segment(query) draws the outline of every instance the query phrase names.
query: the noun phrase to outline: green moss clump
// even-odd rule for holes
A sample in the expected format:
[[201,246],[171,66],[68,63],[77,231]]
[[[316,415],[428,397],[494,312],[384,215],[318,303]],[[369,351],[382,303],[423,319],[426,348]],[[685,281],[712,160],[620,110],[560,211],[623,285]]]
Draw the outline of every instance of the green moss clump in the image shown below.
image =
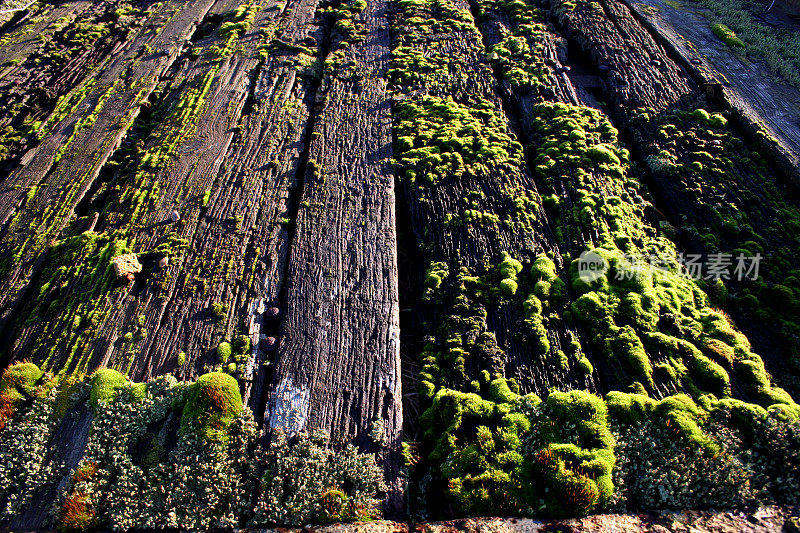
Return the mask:
[[478,394],[442,389],[435,395],[431,406],[421,417],[425,440],[434,444],[427,458],[435,480],[456,513],[481,514],[495,513],[530,514],[533,508],[547,515],[564,515],[585,514],[608,501],[613,491],[612,472],[615,462],[613,450],[615,445],[608,423],[608,412],[602,399],[585,391],[552,392],[544,404],[535,395],[519,396],[514,381],[499,378],[489,381],[484,375],[483,397]]
[[606,341],[609,352],[621,358],[629,364],[639,378],[643,379],[648,385],[653,386],[653,381],[652,377],[653,371],[651,363],[642,343],[635,331],[631,326],[626,326],[609,331],[609,335]]
[[615,442],[610,430],[606,404],[601,398],[585,391],[572,391],[568,392],[552,391],[537,415],[531,415],[535,420],[534,430],[528,439],[537,444],[532,452],[532,484],[538,487],[537,498],[545,503],[539,507],[548,514],[564,516],[584,515],[607,502],[613,494],[612,472],[616,461],[614,454]]
[[503,378],[497,378],[489,382],[488,399],[497,403],[501,403],[512,404],[520,398],[519,391],[519,387],[514,380],[510,380]]
[[745,43],[727,26],[723,24],[718,23],[711,26],[713,33],[729,46],[743,48],[745,47]]
[[698,120],[709,121],[710,117],[710,114],[705,109],[699,108],[690,113],[690,115]]
[[613,491],[611,476],[615,460],[612,452],[606,449],[590,450],[583,449],[573,444],[551,443],[537,455],[534,469],[550,490],[546,495],[545,506],[549,515],[565,516],[586,515],[599,505],[607,501]]
[[500,283],[500,287],[504,294],[508,296],[515,296],[518,286],[517,282],[513,279],[507,278],[506,279],[502,279]]
[[15,363],[5,370],[0,378],[0,396],[3,396],[5,400],[15,404],[26,397],[32,397],[37,384],[45,374],[35,363],[25,362],[21,363]]
[[536,340],[537,347],[540,353],[547,353],[550,349],[550,343],[547,334],[547,329],[544,324],[543,317],[543,303],[535,294],[530,294],[523,304],[523,308],[525,315],[525,323]]
[[211,309],[212,313],[216,320],[218,324],[224,323],[227,318],[229,307],[227,303],[221,302],[216,302],[211,305]]
[[425,284],[426,287],[433,290],[438,289],[441,285],[442,281],[448,276],[448,269],[446,264],[442,262],[432,262],[426,273]]
[[716,443],[701,430],[699,423],[707,414],[704,410],[697,406],[691,398],[683,393],[665,398],[655,405],[655,414],[661,417],[665,425],[674,431],[676,435],[684,438],[691,446],[701,448],[705,450],[713,456],[720,452],[720,446]]
[[243,405],[238,383],[235,378],[227,374],[219,372],[213,372],[200,376],[196,382],[189,386],[186,403],[181,420],[181,431],[196,431],[203,440],[226,442],[228,437],[226,431],[228,427],[235,418],[242,411]]
[[527,500],[525,490],[521,489],[526,475],[525,460],[519,452],[521,435],[531,427],[526,416],[512,410],[512,403],[520,399],[504,380],[493,380],[488,386],[491,390],[490,396],[498,402],[482,398],[478,394],[442,389],[435,395],[431,406],[420,418],[421,427],[425,428],[425,441],[435,444],[426,459],[434,466],[437,479],[441,480],[445,497],[457,513],[479,514],[502,513],[519,513]]
[[716,456],[720,451],[720,446],[702,430],[701,426],[706,423],[709,414],[708,410],[700,406],[686,394],[679,394],[667,397],[658,402],[642,394],[629,394],[615,391],[608,394],[606,400],[611,416],[623,424],[637,424],[646,418],[657,422],[684,442],[689,448],[701,450],[711,456]]
[[699,353],[695,353],[693,359],[694,369],[698,378],[706,389],[718,395],[725,395],[730,394],[730,379],[728,374],[724,368],[709,358]]
[[76,22],[70,26],[66,39],[70,44],[84,47],[88,47],[92,43],[107,36],[110,31],[109,25],[104,23]]
[[501,255],[502,260],[497,269],[501,277],[499,285],[501,292],[506,296],[513,296],[517,293],[518,285],[517,276],[523,269],[522,263],[512,257],[509,253],[504,251]]
[[241,334],[234,337],[232,341],[232,345],[233,351],[236,355],[237,359],[237,362],[242,362],[242,360],[249,356],[251,351],[252,345],[252,341],[248,335]]
[[605,398],[609,414],[613,418],[617,419],[627,424],[634,424],[639,422],[645,418],[652,410],[653,402],[647,395],[626,393],[619,391],[612,391],[607,394]]
[[728,121],[722,114],[718,113],[713,113],[709,119],[709,123],[713,126],[717,128],[723,128],[727,125]]
[[232,353],[232,347],[230,343],[226,341],[221,341],[218,346],[216,352],[219,358],[220,362],[225,363],[227,362]]
[[583,374],[589,375],[593,373],[593,366],[586,356],[582,356],[578,361],[578,367]]
[[228,20],[224,21],[220,26],[219,31],[219,36],[226,40],[236,40],[244,33],[249,30],[253,23],[260,6],[249,4],[241,4],[238,8],[227,15]]
[[503,259],[498,268],[503,278],[510,278],[515,279],[517,275],[523,270],[523,264],[509,255],[506,251],[502,253]]
[[610,320],[610,310],[600,292],[591,291],[581,295],[571,304],[572,315],[583,321],[599,326],[606,325]]
[[591,159],[600,163],[603,163],[611,165],[620,165],[621,162],[618,156],[614,153],[613,148],[602,145],[596,145],[591,147],[587,150],[587,154]]
[[106,368],[100,368],[92,374],[90,381],[91,385],[90,402],[92,407],[95,411],[100,408],[102,404],[113,401],[116,396],[118,391],[124,387],[129,383],[127,378],[122,374],[114,369]]
[[427,96],[418,101],[404,101],[397,104],[395,128],[398,139],[403,139],[396,147],[396,164],[401,175],[420,177],[425,176],[425,184],[432,185],[441,180],[457,178],[466,173],[476,177],[492,170],[499,171],[518,168],[522,161],[522,146],[512,138],[507,126],[491,103],[484,101],[468,107],[450,100]]
[[531,267],[531,277],[535,280],[540,280],[552,281],[556,279],[557,275],[555,270],[556,266],[554,262],[546,254],[539,254]]

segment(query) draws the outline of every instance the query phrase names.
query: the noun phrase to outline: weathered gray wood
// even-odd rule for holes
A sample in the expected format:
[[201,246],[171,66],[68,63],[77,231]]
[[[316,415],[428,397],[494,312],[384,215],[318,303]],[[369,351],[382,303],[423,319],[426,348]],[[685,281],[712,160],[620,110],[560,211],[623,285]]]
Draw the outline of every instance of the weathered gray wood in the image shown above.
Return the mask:
[[[303,146],[310,100],[309,83],[297,74],[290,57],[274,55],[258,70],[257,49],[262,43],[258,38],[259,28],[267,23],[281,26],[283,38],[304,39],[319,29],[313,22],[316,2],[288,2],[279,22],[270,20],[278,12],[260,14],[252,31],[242,39],[243,50],[219,75],[209,105],[218,115],[204,114],[198,134],[190,141],[175,169],[165,176],[185,191],[178,206],[182,217],[176,232],[192,242],[184,258],[170,268],[170,279],[166,290],[160,291],[154,278],[143,294],[129,300],[128,317],[144,311],[154,335],[145,341],[132,369],[133,374],[144,378],[172,371],[189,378],[203,372],[204,364],[214,365],[219,362],[214,348],[230,334],[249,334],[253,347],[245,375],[245,397],[254,386],[253,407],[258,411],[263,391],[266,354],[259,346],[265,321],[261,315],[278,302],[288,244],[286,228],[279,220],[288,216],[289,191],[293,187]],[[228,314],[220,326],[210,312],[213,302],[228,305]],[[239,106],[232,118],[226,115],[232,91]],[[172,208],[169,202],[162,203],[158,216],[165,220]],[[203,210],[196,200],[210,190],[208,207]],[[252,110],[239,116],[248,97],[252,97]],[[188,358],[181,368],[177,363],[177,354],[183,350]],[[245,317],[245,331],[239,329],[237,317]],[[112,359],[119,361],[123,354],[115,354]],[[157,242],[155,230],[149,242]],[[123,321],[111,318],[112,325]]]
[[[401,477],[402,408],[400,391],[399,320],[393,174],[389,160],[392,154],[391,109],[385,76],[390,46],[385,2],[370,1],[355,22],[364,28],[365,39],[346,47],[343,63],[355,62],[353,74],[343,78],[341,70],[327,70],[325,97],[313,126],[313,131],[287,272],[285,311],[272,381],[273,386],[269,416],[270,427],[293,431],[304,428],[325,428],[338,442],[353,441],[380,454],[390,487],[389,510],[393,513],[402,512]],[[383,439],[374,437],[382,425]]]
[[[257,14],[252,28],[236,43],[239,49],[230,58],[186,61],[172,75],[173,79],[204,80],[213,73],[209,91],[193,132],[181,141],[174,163],[158,171],[155,175],[135,173],[127,191],[144,191],[157,182],[162,193],[138,214],[129,206],[106,206],[97,228],[102,231],[131,228],[135,230],[138,246],[144,253],[170,238],[187,239],[189,249],[170,258],[166,267],[155,266],[162,255],[151,258],[152,275],[141,281],[141,290],[129,293],[120,307],[108,316],[104,338],[99,340],[94,356],[100,364],[124,368],[136,379],[147,379],[169,372],[184,377],[195,377],[203,371],[203,362],[214,366],[218,361],[214,349],[236,326],[227,319],[223,325],[210,313],[213,302],[228,305],[227,315],[235,316],[238,309],[231,300],[248,281],[244,260],[258,210],[247,203],[256,204],[261,185],[270,183],[263,174],[243,169],[235,157],[242,142],[241,132],[245,121],[242,111],[256,81],[253,77],[259,64],[258,48],[262,43],[258,31],[276,15],[275,10],[263,10]],[[126,327],[139,316],[145,317],[144,327],[151,333],[132,347],[118,342]],[[238,7],[238,0],[219,0],[209,12],[220,16]],[[200,51],[221,43],[218,36],[214,35],[196,44]],[[162,141],[156,134],[149,144],[156,149]],[[177,363],[179,352],[186,353],[186,361],[182,366]],[[178,211],[179,221],[172,223],[170,217],[173,211]],[[205,207],[201,204],[208,191],[209,201]],[[176,98],[186,90],[178,88]],[[241,217],[238,224],[232,220]]]

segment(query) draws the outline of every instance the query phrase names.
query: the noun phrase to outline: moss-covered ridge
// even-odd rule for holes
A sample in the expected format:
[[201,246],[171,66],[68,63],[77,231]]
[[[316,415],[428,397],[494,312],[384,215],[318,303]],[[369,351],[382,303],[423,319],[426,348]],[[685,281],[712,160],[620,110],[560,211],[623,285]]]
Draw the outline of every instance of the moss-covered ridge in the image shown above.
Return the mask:
[[652,139],[645,154],[645,163],[656,179],[671,184],[666,193],[677,195],[669,212],[675,230],[694,252],[709,254],[730,253],[736,266],[739,255],[746,259],[761,256],[758,268],[747,272],[742,281],[733,274],[730,280],[709,287],[718,305],[731,310],[742,323],[742,327],[757,332],[768,328],[779,336],[781,346],[777,350],[781,359],[788,359],[788,369],[794,376],[784,376],[782,382],[796,387],[800,370],[800,267],[796,251],[800,240],[800,213],[794,192],[774,177],[774,173],[758,142],[750,143],[743,141],[722,115],[699,108],[692,111],[677,111],[659,114],[645,108],[634,114],[632,125],[642,131],[642,135]]
[[[643,188],[632,176],[627,151],[620,146],[616,130],[597,110],[564,104],[543,103],[535,107],[534,127],[537,133],[536,143],[532,149],[538,175],[557,197],[548,204],[557,224],[556,233],[565,249],[591,253],[608,265],[605,270],[587,281],[580,277],[581,258],[574,258],[570,270],[571,286],[576,298],[571,307],[571,318],[589,325],[594,348],[617,366],[617,376],[622,387],[653,391],[664,384],[673,390],[684,390],[695,396],[707,391],[723,398],[732,394],[732,378],[737,379],[746,398],[765,406],[781,403],[796,409],[796,405],[786,392],[772,385],[759,356],[753,353],[745,336],[738,332],[726,316],[714,308],[699,283],[679,265],[675,245],[655,227],[645,199],[636,192]],[[571,204],[562,200],[571,197]]]
[[487,49],[489,59],[502,79],[508,82],[516,93],[541,92],[552,84],[551,73],[545,61],[545,40],[547,36],[547,29],[540,11],[525,0],[481,0],[476,3],[479,20],[489,20],[502,14],[503,18],[508,18],[508,30],[497,43]]
[[[759,485],[747,446],[731,447],[724,437],[731,432],[746,440],[764,441],[776,425],[787,435],[794,435],[800,410],[788,393],[773,385],[760,358],[726,315],[713,307],[703,285],[686,274],[679,263],[675,246],[656,224],[644,190],[632,174],[627,151],[620,146],[616,131],[598,110],[563,104],[536,105],[532,122],[538,136],[531,150],[537,176],[552,194],[544,202],[556,225],[556,235],[569,265],[569,286],[558,277],[553,259],[543,254],[530,264],[503,253],[496,266],[479,271],[439,262],[431,263],[426,276],[426,297],[452,312],[440,314],[421,356],[420,391],[431,405],[420,419],[424,431],[420,457],[413,467],[422,483],[416,489],[425,494],[440,489],[456,514],[487,513],[576,515],[595,511],[627,497],[636,500],[639,491],[615,485],[640,466],[628,456],[617,466],[614,435],[641,427],[649,436],[654,430],[717,475],[723,475],[719,455],[726,454],[745,470],[735,475],[753,486]],[[513,380],[506,381],[503,349],[484,334],[487,316],[502,305],[522,305],[528,329],[539,341],[530,352],[550,357],[546,319],[553,313],[588,329],[591,352],[605,358],[612,387],[637,393],[613,392],[604,400],[587,392],[550,392],[543,403],[531,396],[519,397]],[[579,253],[590,252],[604,261],[606,269],[591,280],[581,278]],[[786,492],[761,485],[761,497],[786,501]],[[580,354],[580,343],[576,352],[579,367],[593,371],[592,362]],[[481,379],[471,382],[468,377],[482,366],[486,371]],[[731,484],[737,502],[750,501]],[[439,505],[429,499],[428,510],[436,514]],[[497,394],[504,386],[510,394]]]
[[501,171],[511,166],[520,166],[523,147],[510,136],[505,123],[499,119],[493,106],[487,102],[466,106],[450,100],[429,96],[417,101],[404,101],[395,106],[395,130],[397,134],[397,144],[396,163],[407,179],[425,184],[433,184],[446,177],[450,179],[460,177],[464,172],[476,177],[491,170]]
[[[391,67],[386,74],[394,91],[403,92],[424,88],[429,94],[457,94],[466,98],[472,97],[471,81],[463,68],[464,62],[474,59],[468,56],[480,53],[480,37],[475,29],[470,11],[450,0],[399,0],[391,3],[394,13],[392,24],[394,28]],[[464,55],[458,57],[451,52],[457,46]]]
[[217,372],[212,372],[201,376],[196,382],[189,386],[181,422],[181,431],[197,431],[202,438],[210,440],[226,440],[226,430],[231,423],[241,412],[243,407],[242,400],[237,380],[228,374]]
[[491,514],[504,513],[528,515],[542,514],[565,515],[585,514],[608,501],[614,491],[611,476],[614,465],[614,441],[609,428],[605,403],[599,398],[585,391],[552,392],[544,403],[534,394],[522,396],[515,392],[516,382],[499,378],[489,381],[485,373],[481,394],[442,389],[435,396],[431,406],[422,417],[426,438],[435,444],[426,459],[432,464],[436,479],[440,479],[449,503],[464,514]]
[[[496,263],[483,268],[453,267],[444,262],[432,262],[427,269],[423,303],[433,318],[419,357],[421,365],[417,390],[425,399],[432,399],[438,389],[442,387],[469,392],[479,392],[478,376],[484,369],[491,375],[515,376],[526,391],[545,392],[548,388],[537,383],[562,383],[565,378],[581,387],[593,372],[592,365],[584,354],[578,337],[570,331],[562,332],[556,329],[563,325],[563,313],[568,306],[567,285],[558,275],[552,255],[540,254],[530,263],[524,264],[507,252],[500,252]],[[499,320],[516,333],[512,336],[489,326]],[[530,354],[534,354],[538,360],[531,361]],[[520,354],[516,360],[510,353]]]
[[[518,491],[527,476],[528,464],[519,452],[522,433],[530,429],[530,423],[525,417],[513,412],[518,396],[509,390],[503,379],[485,384],[489,398],[485,399],[475,393],[465,393],[442,388],[433,399],[431,407],[422,415],[420,422],[425,429],[424,438],[432,444],[432,449],[425,459],[432,464],[434,474],[441,484],[447,500],[461,513],[478,514],[518,513],[527,499]],[[539,401],[534,396],[529,401]]]

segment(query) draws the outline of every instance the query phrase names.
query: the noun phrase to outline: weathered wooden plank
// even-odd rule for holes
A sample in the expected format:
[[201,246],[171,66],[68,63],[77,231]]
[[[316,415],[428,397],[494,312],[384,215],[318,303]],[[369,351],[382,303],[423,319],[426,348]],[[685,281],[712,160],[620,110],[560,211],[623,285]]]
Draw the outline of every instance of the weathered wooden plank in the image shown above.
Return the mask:
[[[425,3],[421,7],[399,8],[393,19],[396,35],[394,46],[396,68],[407,68],[405,58],[420,52],[432,66],[419,69],[422,75],[418,81],[399,78],[394,115],[400,114],[408,103],[426,106],[424,95],[447,98],[439,103],[464,114],[458,120],[465,120],[471,109],[482,109],[485,116],[478,120],[479,129],[487,128],[485,143],[493,136],[508,136],[509,157],[478,159],[475,166],[460,173],[454,172],[430,182],[427,175],[401,175],[404,195],[411,215],[411,223],[428,263],[445,262],[451,285],[463,266],[474,275],[494,276],[505,252],[528,266],[540,255],[549,252],[562,273],[561,253],[542,205],[542,201],[520,149],[514,150],[517,137],[509,122],[499,95],[498,84],[487,59],[487,53],[467,2]],[[572,341],[581,342],[582,334],[554,316],[545,330],[533,335],[526,322],[521,306],[512,300],[494,302],[484,309],[483,304],[455,295],[461,290],[456,282],[444,290],[444,300],[436,299],[417,308],[427,322],[426,333],[437,336],[433,345],[445,352],[449,352],[448,330],[452,328],[461,335],[460,348],[466,351],[463,373],[458,369],[444,381],[444,385],[464,390],[483,370],[517,379],[522,391],[544,393],[556,383],[596,389],[595,377],[581,373],[572,363],[562,367],[554,362],[559,352],[572,352]],[[470,319],[484,324],[478,328],[479,343],[472,339],[473,334],[450,322],[461,322],[465,304],[474,308],[468,312],[478,314]],[[558,94],[569,94],[568,85],[562,75],[549,87]],[[404,136],[414,131],[414,120],[410,120],[397,135]],[[424,107],[419,120],[434,110]],[[443,121],[440,133],[446,135],[447,121]],[[464,158],[473,157],[468,148]]]
[[580,1],[568,5],[558,0],[550,4],[565,36],[576,41],[597,67],[609,95],[613,95],[614,113],[623,112],[628,107],[651,107],[658,111],[670,108],[686,97],[693,95],[694,85],[686,72],[670,58],[666,52],[641,25],[636,22],[625,5],[613,0],[605,2],[592,2]]
[[4,77],[18,66],[8,63],[22,60],[41,48],[43,43],[39,41],[38,36],[52,27],[59,18],[82,12],[91,5],[87,2],[66,2],[57,6],[46,4],[34,6],[17,14],[15,22],[10,15],[8,21],[4,22],[0,34],[0,78]]
[[118,145],[138,113],[141,104],[155,87],[159,76],[177,57],[184,41],[214,2],[210,0],[199,0],[186,4],[164,4],[157,19],[163,27],[145,27],[123,52],[114,56],[105,70],[92,82],[92,87],[73,113],[56,126],[54,132],[39,145],[30,160],[16,168],[6,181],[7,186],[0,191],[0,218],[3,224],[3,275],[0,303],[2,310],[2,325],[6,323],[25,295],[30,278],[43,264],[43,255],[73,214],[76,206],[89,189],[106,160]]
[[67,116],[85,93],[73,90],[83,82],[93,79],[109,62],[109,57],[120,50],[135,28],[142,26],[151,12],[146,9],[152,1],[144,1],[133,7],[123,0],[100,2],[66,2],[60,5],[38,4],[32,7],[33,13],[11,25],[0,39],[0,150],[4,178],[20,158],[27,161],[31,158],[40,139],[48,135],[53,126]]
[[[258,49],[261,43],[257,27],[244,37],[242,53],[220,58],[213,53],[225,41],[214,34],[196,43],[197,55],[208,59],[184,60],[170,74],[177,82],[162,87],[159,94],[175,101],[157,107],[153,114],[168,109],[168,116],[152,117],[154,121],[164,120],[151,132],[141,158],[138,153],[115,171],[111,182],[102,184],[81,207],[99,235],[114,235],[137,243],[135,251],[153,254],[149,261],[142,259],[154,275],[145,280],[147,273],[141,275],[138,283],[100,296],[90,312],[98,326],[96,334],[72,353],[78,358],[56,358],[53,364],[93,368],[99,364],[108,365],[145,377],[162,373],[161,363],[149,369],[150,353],[147,348],[153,346],[163,358],[168,354],[170,370],[174,369],[178,353],[184,349],[193,354],[198,353],[193,343],[168,343],[157,337],[158,326],[177,284],[184,282],[188,288],[183,297],[193,299],[198,279],[191,269],[197,262],[181,262],[182,251],[199,232],[201,245],[204,232],[198,230],[201,214],[214,211],[210,193],[217,182],[221,162],[228,150],[248,96],[252,73],[259,62]],[[43,348],[35,339],[46,337],[52,345],[65,338],[67,347],[78,344],[67,320],[55,313],[43,314],[34,322],[20,325],[16,340],[17,350],[44,359]],[[55,299],[78,298],[81,293],[96,291],[97,279],[83,277],[72,281]],[[238,6],[235,1],[219,1],[209,12],[220,17]],[[199,323],[210,322],[193,311],[187,315],[176,314],[181,324],[194,318]],[[139,166],[144,158],[163,160],[156,169]],[[229,217],[219,215],[221,228],[235,238],[239,237],[230,231]],[[180,222],[166,225],[170,212],[180,208]],[[157,267],[158,259],[171,257],[173,265]],[[213,261],[204,268],[213,272],[225,268]],[[195,327],[189,339],[206,341]],[[211,207],[202,205],[207,190]],[[140,337],[142,328],[155,334]],[[125,137],[125,144],[130,145],[136,140]],[[150,251],[160,244],[162,252]],[[237,36],[231,47],[240,46]],[[275,10],[262,12],[266,18]],[[172,311],[178,313],[178,305],[174,303]],[[146,194],[151,190],[160,191],[155,195]],[[205,291],[200,291],[200,298],[206,299]],[[143,128],[140,124],[134,130],[134,134]],[[79,231],[84,229],[78,220]]]
[[[215,33],[195,43],[191,58],[179,65],[171,77],[182,82],[171,85],[166,94],[180,102],[191,102],[197,90],[202,91],[181,123],[158,123],[147,141],[145,155],[167,161],[151,172],[135,163],[123,171],[127,176],[121,191],[99,199],[105,204],[97,228],[104,231],[131,231],[141,252],[154,254],[149,258],[150,276],[143,275],[120,308],[109,315],[106,330],[95,351],[102,364],[122,368],[139,380],[173,371],[186,376],[194,376],[198,360],[219,342],[219,336],[225,332],[210,315],[211,301],[223,302],[227,295],[206,287],[222,282],[234,293],[237,289],[236,278],[245,274],[240,263],[244,252],[232,243],[247,242],[245,234],[235,230],[236,198],[233,194],[222,196],[220,191],[248,190],[241,172],[230,172],[225,161],[240,130],[242,111],[248,99],[259,59],[259,30],[275,14],[274,9],[254,13],[253,27],[230,45],[238,49],[229,57],[215,57],[215,47],[224,47],[226,40]],[[139,316],[145,317],[142,326],[151,333],[131,342],[119,342]],[[221,16],[239,7],[238,0],[218,1],[209,13]],[[230,255],[236,254],[238,270],[231,272]],[[221,242],[214,239],[216,232],[221,232],[230,240]],[[186,354],[184,364],[177,363],[180,351]],[[160,192],[156,195],[147,195],[152,188]],[[163,243],[177,243],[164,250]],[[178,221],[170,219],[174,212]],[[163,251],[151,252],[161,246]]]
[[[393,173],[390,166],[391,148],[391,108],[385,76],[388,65],[390,40],[386,20],[386,3],[370,1],[354,23],[364,31],[364,39],[345,47],[341,64],[353,63],[353,69],[328,70],[325,98],[314,125],[286,278],[286,307],[273,374],[269,426],[293,432],[303,428],[320,428],[329,431],[337,442],[353,441],[380,454],[390,487],[389,508],[394,514],[402,511],[400,468],[402,417],[399,347],[399,321]],[[302,399],[292,406],[291,397]],[[334,53],[339,41],[334,35]]]
[[51,26],[55,20],[62,16],[67,16],[73,12],[85,10],[88,6],[88,2],[66,2],[61,5],[39,4],[29,6],[25,9],[13,9],[3,10],[0,20],[0,58],[2,62],[2,72],[6,72],[14,66],[6,63],[21,57],[25,57],[40,47],[42,43],[37,43],[37,36]]
[[[734,297],[718,301],[736,320],[783,386],[796,390],[798,379],[787,363],[787,354],[796,350],[797,338],[793,332],[798,316],[791,306],[779,304],[784,321],[766,320],[760,308],[773,302],[767,283],[794,286],[791,272],[800,266],[794,251],[799,244],[795,221],[800,220],[796,191],[781,176],[782,156],[776,155],[774,143],[752,142],[752,122],[768,124],[749,111],[745,113],[724,101],[739,98],[735,83],[726,84],[719,96],[697,86],[684,69],[697,69],[694,76],[701,81],[715,75],[699,58],[697,50],[706,49],[710,38],[706,20],[690,39],[701,48],[689,50],[683,38],[669,37],[669,22],[640,7],[649,19],[662,22],[649,24],[652,35],[626,3],[608,0],[597,4],[581,2],[572,10],[557,2],[552,4],[559,22],[599,68],[624,55],[623,45],[631,48],[633,71],[625,63],[606,71],[605,97],[623,107],[612,108],[613,115],[625,132],[635,155],[646,169],[654,199],[683,250],[693,254],[726,253],[750,257],[762,252],[772,258],[771,265],[758,272],[763,281],[726,279],[725,285]],[[661,104],[654,100],[653,86],[670,84],[681,89]],[[720,115],[710,117],[708,112],[734,110],[729,121]],[[639,50],[656,59],[647,65]],[[774,84],[759,81],[757,86],[770,94],[766,87]],[[735,299],[752,294],[761,302],[754,305],[751,298]],[[714,59],[728,56],[715,48]],[[668,54],[657,40],[665,42],[670,50]],[[786,221],[776,224],[776,213]],[[758,108],[758,99],[747,97]]]
[[[155,333],[140,342],[131,371],[134,376],[148,377],[171,371],[187,377],[220,363],[216,348],[219,342],[233,335],[248,335],[252,346],[248,360],[237,370],[246,380],[245,391],[254,384],[259,391],[253,405],[258,411],[263,377],[253,380],[254,373],[262,374],[266,355],[259,342],[276,328],[274,321],[263,324],[262,313],[277,303],[288,243],[281,219],[287,216],[289,191],[295,183],[311,96],[309,82],[298,75],[291,56],[272,55],[258,68],[258,48],[264,44],[258,35],[265,25],[277,24],[284,38],[303,40],[319,29],[313,22],[316,2],[292,2],[287,5],[279,21],[272,21],[275,10],[265,10],[256,19],[253,30],[242,38],[242,49],[217,76],[218,82],[209,94],[209,111],[205,113],[197,134],[188,141],[176,166],[163,175],[177,188],[173,202],[161,201],[147,228],[154,228],[158,221],[167,220],[173,207],[180,211],[181,221],[173,226],[175,235],[190,240],[187,255],[148,282],[144,291],[128,301],[125,316],[146,315],[146,327]],[[153,230],[144,241],[156,245],[171,229]],[[118,350],[109,360],[120,364],[127,356]],[[231,99],[239,104],[232,117],[226,117]],[[226,307],[219,318],[211,311],[215,303]],[[117,325],[126,323],[122,316],[108,320]],[[177,361],[181,350],[187,355],[184,364]],[[237,317],[248,317],[242,329]],[[246,114],[233,121],[247,104]],[[161,279],[166,280],[166,289],[160,290]],[[201,206],[207,193],[208,204]]]
[[[209,1],[201,4],[175,4],[165,3],[149,24],[142,28],[120,53],[106,59],[105,68],[75,90],[83,93],[68,115],[55,125],[53,131],[10,175],[6,181],[8,188],[0,191],[0,223],[3,227],[3,238],[8,239],[18,227],[23,235],[14,237],[16,241],[25,239],[26,222],[31,222],[36,218],[29,214],[23,215],[21,211],[41,212],[41,206],[55,204],[59,209],[69,211],[68,207],[77,202],[80,197],[68,187],[72,201],[65,206],[59,205],[57,191],[63,186],[65,174],[78,190],[88,185],[85,177],[97,171],[115,145],[108,140],[115,137],[109,132],[120,131],[118,137],[124,133],[138,111],[138,106],[149,93],[160,75],[178,57],[180,48],[213,2]],[[25,195],[18,192],[34,185],[41,186],[32,202],[20,206]],[[62,216],[54,221],[44,219],[39,222],[56,228],[66,218]],[[12,215],[18,216],[21,220],[8,227]],[[40,184],[47,177],[48,181]]]
[[777,143],[770,143],[772,157],[795,187],[800,186],[800,124],[796,119],[800,102],[800,88],[789,84],[775,82],[773,76],[760,61],[740,58],[714,35],[703,12],[684,7],[680,9],[658,0],[650,0],[639,2],[624,2],[645,26],[678,57],[689,71],[711,91],[713,96],[735,111],[752,135],[759,131],[766,131]]

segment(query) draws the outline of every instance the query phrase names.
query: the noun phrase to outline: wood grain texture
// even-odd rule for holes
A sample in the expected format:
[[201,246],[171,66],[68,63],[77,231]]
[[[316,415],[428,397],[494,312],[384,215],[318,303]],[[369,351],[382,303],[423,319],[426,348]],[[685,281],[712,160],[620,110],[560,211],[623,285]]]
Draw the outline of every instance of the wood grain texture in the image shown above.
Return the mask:
[[[285,313],[280,332],[280,342],[274,365],[269,416],[270,427],[292,431],[301,428],[324,428],[339,442],[354,441],[365,448],[379,451],[390,487],[389,507],[396,513],[402,509],[400,466],[402,415],[400,392],[399,329],[394,193],[394,178],[390,163],[392,154],[391,109],[385,78],[390,53],[385,3],[371,1],[356,21],[364,27],[365,38],[347,47],[342,63],[354,62],[353,74],[335,70],[326,72],[324,99],[315,119],[287,272]],[[378,445],[370,435],[371,431],[382,422],[385,445]]]

